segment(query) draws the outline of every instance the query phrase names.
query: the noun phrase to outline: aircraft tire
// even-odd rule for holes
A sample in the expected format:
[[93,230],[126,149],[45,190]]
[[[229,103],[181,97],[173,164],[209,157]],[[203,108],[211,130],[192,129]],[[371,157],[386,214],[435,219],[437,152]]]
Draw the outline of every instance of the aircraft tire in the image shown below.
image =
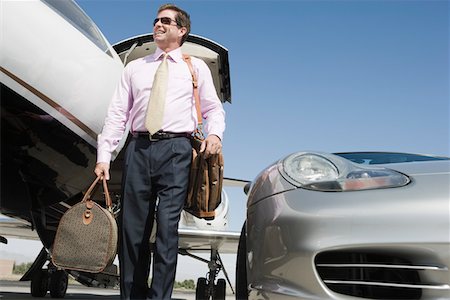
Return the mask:
[[40,270],[34,274],[31,281],[31,295],[34,297],[45,297],[47,293],[48,289],[48,278],[49,280],[48,272],[45,270]]
[[237,256],[236,263],[236,279],[235,283],[236,291],[236,300],[244,300],[248,299],[248,287],[247,278],[246,255],[246,223],[244,223],[242,228],[238,246]]
[[196,300],[205,300],[209,299],[209,296],[207,294],[207,282],[206,278],[202,277],[201,277],[197,279],[196,294]]
[[218,278],[217,284],[214,289],[214,293],[213,300],[225,300],[226,294],[226,283],[225,279],[221,279],[223,278],[219,279]]
[[68,274],[63,270],[57,270],[51,274],[50,279],[49,289],[51,297],[54,298],[64,298],[65,295],[67,290],[68,284]]

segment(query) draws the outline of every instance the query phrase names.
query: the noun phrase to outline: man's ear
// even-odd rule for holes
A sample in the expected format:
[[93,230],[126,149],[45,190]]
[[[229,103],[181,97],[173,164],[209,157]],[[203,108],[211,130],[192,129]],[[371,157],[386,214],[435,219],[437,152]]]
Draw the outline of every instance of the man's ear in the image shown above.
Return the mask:
[[186,34],[187,30],[185,27],[181,27],[180,29],[179,27],[179,37],[181,38]]

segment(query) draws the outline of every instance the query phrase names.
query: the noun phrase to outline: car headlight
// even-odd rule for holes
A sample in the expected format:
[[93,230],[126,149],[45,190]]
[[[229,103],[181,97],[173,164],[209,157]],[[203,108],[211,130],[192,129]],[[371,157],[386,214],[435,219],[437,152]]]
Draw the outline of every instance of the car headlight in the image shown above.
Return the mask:
[[378,167],[366,167],[360,166],[347,160],[336,156],[332,156],[333,159],[321,155],[310,153],[296,153],[283,160],[281,166],[281,172],[285,179],[297,186],[307,189],[322,191],[349,191],[373,189],[398,187],[403,186],[409,183],[410,179],[405,175],[390,169]]
[[336,166],[330,161],[320,156],[313,154],[305,154],[303,155],[292,155],[288,157],[284,160],[283,165],[285,171],[289,177],[303,185],[309,184],[314,182],[323,181],[328,181],[335,180],[339,177],[339,173]]

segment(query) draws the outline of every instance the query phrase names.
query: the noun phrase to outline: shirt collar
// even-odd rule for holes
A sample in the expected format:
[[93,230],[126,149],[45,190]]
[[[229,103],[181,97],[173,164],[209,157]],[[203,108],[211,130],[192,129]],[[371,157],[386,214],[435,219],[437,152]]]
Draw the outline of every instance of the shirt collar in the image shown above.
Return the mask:
[[[180,46],[179,48],[173,50],[169,52],[168,53],[170,58],[174,61],[178,63],[182,61],[182,54]],[[159,48],[157,47],[154,54],[154,60],[156,61],[162,58],[162,56],[165,52]]]

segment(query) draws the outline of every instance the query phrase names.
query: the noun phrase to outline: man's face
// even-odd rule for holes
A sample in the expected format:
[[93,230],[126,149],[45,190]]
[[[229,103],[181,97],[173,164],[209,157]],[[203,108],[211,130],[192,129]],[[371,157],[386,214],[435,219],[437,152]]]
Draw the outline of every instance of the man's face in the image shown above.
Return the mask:
[[[153,31],[154,33],[154,40],[158,47],[164,50],[168,49],[172,50],[180,46],[181,38],[186,31],[186,28],[182,27],[178,27],[175,18],[177,12],[170,10],[162,10],[157,16],[158,21],[154,25]],[[163,24],[168,23],[168,19],[170,19],[170,24]]]

